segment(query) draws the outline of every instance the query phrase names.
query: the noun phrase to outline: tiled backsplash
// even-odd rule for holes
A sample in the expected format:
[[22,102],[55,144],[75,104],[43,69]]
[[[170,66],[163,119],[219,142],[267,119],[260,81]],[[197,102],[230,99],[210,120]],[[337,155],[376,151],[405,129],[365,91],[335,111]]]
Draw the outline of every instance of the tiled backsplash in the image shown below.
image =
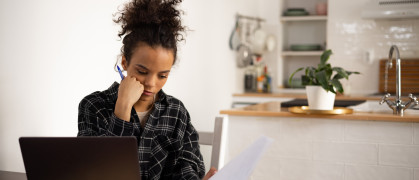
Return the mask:
[[372,93],[378,91],[378,60],[388,58],[389,49],[391,45],[397,45],[400,51],[401,59],[406,58],[419,58],[419,19],[389,20],[366,20],[361,18],[361,13],[367,0],[341,1],[337,1],[329,0],[329,7],[328,30],[328,48],[333,49],[334,55],[330,57],[333,65],[345,67],[344,69],[360,71],[362,75],[351,76],[350,81],[351,91],[354,93]]
[[270,137],[275,140],[256,167],[251,179],[288,179],[303,180],[307,179],[336,180],[371,180],[375,179],[388,180],[419,180],[419,123],[372,121],[337,120],[329,119],[281,118],[230,116],[229,129],[228,156],[233,157],[238,154],[255,140],[262,135]]
[[342,19],[330,24],[335,29],[333,34],[331,34],[333,41],[338,41],[342,45],[335,47],[338,51],[344,55],[349,56],[356,54],[361,54],[366,51],[373,50],[376,55],[376,58],[380,58],[387,57],[389,48],[392,45],[397,45],[403,57],[419,57],[419,20],[377,20],[375,21],[371,20],[347,21]]

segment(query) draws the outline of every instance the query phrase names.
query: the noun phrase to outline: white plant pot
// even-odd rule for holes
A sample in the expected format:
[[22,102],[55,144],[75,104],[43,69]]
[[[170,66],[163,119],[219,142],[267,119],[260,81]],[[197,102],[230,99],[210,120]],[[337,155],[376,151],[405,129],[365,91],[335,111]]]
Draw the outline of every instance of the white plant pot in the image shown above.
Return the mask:
[[307,85],[306,88],[307,97],[309,109],[316,110],[333,110],[335,98],[335,94],[329,91],[329,93],[320,86],[317,86]]

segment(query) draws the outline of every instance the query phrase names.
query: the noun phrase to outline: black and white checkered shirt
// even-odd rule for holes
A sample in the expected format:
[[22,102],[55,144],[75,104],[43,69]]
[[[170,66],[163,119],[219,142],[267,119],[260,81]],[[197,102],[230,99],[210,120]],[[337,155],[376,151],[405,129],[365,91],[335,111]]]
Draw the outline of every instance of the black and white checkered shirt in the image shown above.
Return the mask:
[[119,84],[115,82],[111,87],[104,91],[97,91],[85,97],[79,104],[78,127],[79,131],[77,136],[133,136],[137,137],[139,158],[142,180],[150,179],[154,180],[161,179],[201,179],[205,173],[205,169],[198,142],[198,135],[191,123],[189,114],[181,101],[171,96],[165,94],[162,90],[158,93],[158,97],[143,129],[141,126],[140,121],[133,107],[131,114],[130,123],[116,117],[114,113],[115,104],[117,99]]

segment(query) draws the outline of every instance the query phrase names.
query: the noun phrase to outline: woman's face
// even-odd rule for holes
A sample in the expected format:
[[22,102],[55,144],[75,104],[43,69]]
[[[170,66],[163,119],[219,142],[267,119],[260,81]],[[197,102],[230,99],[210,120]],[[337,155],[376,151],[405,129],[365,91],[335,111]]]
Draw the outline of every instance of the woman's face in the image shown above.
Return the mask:
[[140,100],[146,101],[153,100],[154,96],[160,91],[165,84],[169,75],[171,69],[174,61],[174,56],[172,50],[165,49],[160,46],[153,48],[151,46],[141,43],[136,49],[133,53],[131,57],[129,64],[123,56],[122,60],[122,64],[123,68],[127,71],[127,76],[131,76],[136,78],[144,87],[144,91],[140,98]]

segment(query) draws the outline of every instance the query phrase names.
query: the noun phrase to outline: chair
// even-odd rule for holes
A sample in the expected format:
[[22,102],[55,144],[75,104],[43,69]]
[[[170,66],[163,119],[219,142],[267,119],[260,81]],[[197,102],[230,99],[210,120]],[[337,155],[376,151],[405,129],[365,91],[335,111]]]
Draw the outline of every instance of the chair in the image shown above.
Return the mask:
[[211,160],[210,167],[214,167],[218,170],[222,168],[224,164],[225,154],[225,150],[227,138],[227,133],[228,121],[227,117],[220,116],[215,118],[214,132],[198,132],[199,136],[199,144],[204,145],[212,145]]

